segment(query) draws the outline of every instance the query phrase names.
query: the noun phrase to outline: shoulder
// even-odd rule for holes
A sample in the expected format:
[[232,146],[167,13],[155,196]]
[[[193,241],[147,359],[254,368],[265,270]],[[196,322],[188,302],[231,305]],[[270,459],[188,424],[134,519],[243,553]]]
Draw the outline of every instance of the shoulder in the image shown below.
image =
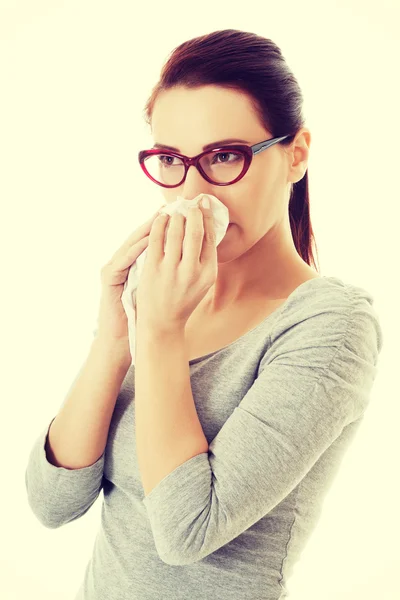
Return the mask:
[[366,359],[375,363],[382,348],[383,336],[379,317],[374,307],[374,296],[367,290],[336,277],[321,277],[304,282],[288,297],[270,333],[270,341],[269,360],[282,352],[289,353],[300,348],[305,352],[315,354],[316,365],[324,347],[324,354],[347,345],[355,352],[366,355]]

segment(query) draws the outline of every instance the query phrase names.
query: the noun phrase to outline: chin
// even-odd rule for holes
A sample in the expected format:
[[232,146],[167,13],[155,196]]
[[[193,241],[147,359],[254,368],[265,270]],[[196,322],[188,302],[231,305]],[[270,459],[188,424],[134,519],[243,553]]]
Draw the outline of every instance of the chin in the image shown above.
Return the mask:
[[[229,223],[226,232],[224,236],[219,244],[216,249],[219,263],[227,263],[236,260],[240,254],[238,254],[238,247],[232,246],[229,241],[231,237],[231,233],[230,233],[233,229],[234,223]],[[233,257],[231,253],[235,253]],[[230,244],[230,249],[228,248]]]

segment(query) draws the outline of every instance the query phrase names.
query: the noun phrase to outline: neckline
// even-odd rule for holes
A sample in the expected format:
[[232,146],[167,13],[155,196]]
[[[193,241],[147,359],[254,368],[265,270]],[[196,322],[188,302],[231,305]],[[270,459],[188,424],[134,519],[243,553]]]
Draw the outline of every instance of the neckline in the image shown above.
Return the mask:
[[231,347],[239,342],[260,328],[270,319],[276,316],[279,312],[284,310],[288,302],[296,292],[311,282],[332,279],[338,280],[338,277],[326,276],[321,275],[320,277],[317,277],[304,281],[291,292],[284,302],[257,325],[229,344],[223,347],[212,352],[196,358],[189,360],[189,366],[196,364],[206,358],[210,357]]

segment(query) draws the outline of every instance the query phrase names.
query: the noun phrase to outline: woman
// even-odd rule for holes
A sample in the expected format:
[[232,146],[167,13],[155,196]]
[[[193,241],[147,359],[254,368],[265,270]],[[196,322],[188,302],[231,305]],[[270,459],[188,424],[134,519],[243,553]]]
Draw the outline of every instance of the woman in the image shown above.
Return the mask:
[[[202,193],[215,195],[228,209],[231,224],[219,246],[215,247],[211,213],[199,206],[186,219],[176,214],[169,219],[167,249],[161,250],[168,221],[153,218],[131,235],[102,270],[103,291],[98,331],[87,360],[61,410],[40,435],[31,453],[25,475],[30,506],[43,525],[55,528],[83,516],[104,489],[102,521],[77,599],[166,598],[277,600],[287,595],[287,582],[319,519],[323,502],[347,448],[352,441],[368,405],[383,337],[371,294],[336,277],[323,277],[312,268],[312,228],[310,224],[307,168],[311,134],[304,125],[301,90],[273,41],[242,31],[224,29],[188,41],[173,50],[146,107],[155,146],[138,154],[142,169],[160,189],[167,205],[179,195],[189,200]],[[130,266],[147,245],[149,254],[138,290],[137,363],[130,368],[126,318],[119,299]],[[189,244],[181,251],[184,236]]]

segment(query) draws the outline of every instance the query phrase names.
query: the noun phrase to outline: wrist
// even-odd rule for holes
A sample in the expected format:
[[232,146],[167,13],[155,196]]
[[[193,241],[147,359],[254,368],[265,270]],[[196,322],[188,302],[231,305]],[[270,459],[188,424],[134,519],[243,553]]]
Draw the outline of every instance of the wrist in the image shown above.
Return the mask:
[[128,338],[112,338],[98,334],[93,340],[92,347],[105,354],[110,357],[110,359],[114,360],[124,365],[130,365],[132,360],[131,354],[130,353],[129,342]]
[[184,337],[185,326],[180,324],[167,324],[163,325],[157,324],[152,323],[147,320],[141,321],[139,318],[136,323],[136,333],[138,337],[142,338],[144,337],[153,339],[154,338],[171,338],[171,339]]

